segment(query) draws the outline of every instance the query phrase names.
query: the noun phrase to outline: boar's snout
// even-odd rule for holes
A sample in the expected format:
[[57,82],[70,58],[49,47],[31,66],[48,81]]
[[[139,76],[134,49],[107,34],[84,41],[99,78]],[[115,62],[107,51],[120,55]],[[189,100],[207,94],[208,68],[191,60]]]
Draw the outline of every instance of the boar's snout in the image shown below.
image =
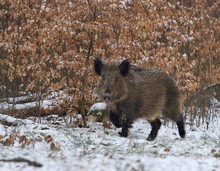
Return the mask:
[[110,94],[108,93],[104,93],[103,97],[105,101],[110,101],[112,99]]

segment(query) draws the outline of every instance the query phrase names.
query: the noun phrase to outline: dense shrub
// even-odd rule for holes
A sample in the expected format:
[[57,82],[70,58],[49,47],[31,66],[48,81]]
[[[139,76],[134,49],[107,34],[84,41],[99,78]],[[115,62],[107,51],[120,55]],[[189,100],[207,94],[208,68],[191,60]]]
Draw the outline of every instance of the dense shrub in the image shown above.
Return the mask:
[[178,1],[174,0],[156,1],[110,0],[112,1],[86,0],[76,1],[68,0],[56,1],[44,0],[1,0],[0,11],[0,97],[18,96],[21,94],[29,94],[38,93],[41,100],[44,94],[53,91],[63,90],[73,97],[69,100],[64,99],[63,106],[71,108],[73,114],[77,112],[83,113],[87,110],[89,105],[94,101],[92,94],[95,85],[98,81],[92,70],[92,63],[93,57],[98,56],[107,60],[117,60],[128,59],[133,63],[145,67],[161,68],[176,78],[181,89],[184,100],[191,96],[197,91],[219,82],[220,78],[220,61],[219,57],[220,37],[220,30],[219,9],[220,1],[216,0],[210,1]]

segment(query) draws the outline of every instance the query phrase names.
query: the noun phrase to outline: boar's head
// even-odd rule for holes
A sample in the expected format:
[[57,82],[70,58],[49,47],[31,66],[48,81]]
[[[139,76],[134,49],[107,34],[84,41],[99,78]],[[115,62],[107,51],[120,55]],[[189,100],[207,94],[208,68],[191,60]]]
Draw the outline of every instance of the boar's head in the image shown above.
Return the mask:
[[128,60],[123,61],[119,64],[113,62],[103,63],[99,58],[95,58],[94,63],[94,69],[97,75],[101,76],[101,80],[96,92],[100,100],[102,100],[108,103],[109,102],[118,102],[125,99],[128,95],[127,96],[128,92],[125,78],[126,76],[129,72],[130,64]]

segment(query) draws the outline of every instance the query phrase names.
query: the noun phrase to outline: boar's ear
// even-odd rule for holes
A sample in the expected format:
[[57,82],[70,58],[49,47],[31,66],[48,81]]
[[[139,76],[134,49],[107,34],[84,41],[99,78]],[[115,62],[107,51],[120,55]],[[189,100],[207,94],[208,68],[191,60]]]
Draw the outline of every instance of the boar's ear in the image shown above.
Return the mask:
[[121,72],[122,76],[126,76],[128,74],[130,66],[130,64],[128,60],[124,60],[119,66],[120,74]]
[[102,60],[101,62],[100,58],[96,57],[94,60],[94,69],[97,75],[101,76],[101,73],[103,65]]

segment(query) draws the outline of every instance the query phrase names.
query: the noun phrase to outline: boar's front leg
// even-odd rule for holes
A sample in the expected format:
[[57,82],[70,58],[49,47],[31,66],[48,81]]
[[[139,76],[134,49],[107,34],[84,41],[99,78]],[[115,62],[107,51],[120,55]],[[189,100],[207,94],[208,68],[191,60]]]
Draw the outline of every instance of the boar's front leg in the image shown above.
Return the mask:
[[128,135],[128,131],[129,125],[127,119],[124,119],[123,117],[122,122],[122,131],[120,132],[119,133],[120,136],[123,137],[127,137]]
[[110,110],[109,113],[109,120],[118,128],[120,128],[122,126],[120,120],[120,115],[119,117],[117,113]]

